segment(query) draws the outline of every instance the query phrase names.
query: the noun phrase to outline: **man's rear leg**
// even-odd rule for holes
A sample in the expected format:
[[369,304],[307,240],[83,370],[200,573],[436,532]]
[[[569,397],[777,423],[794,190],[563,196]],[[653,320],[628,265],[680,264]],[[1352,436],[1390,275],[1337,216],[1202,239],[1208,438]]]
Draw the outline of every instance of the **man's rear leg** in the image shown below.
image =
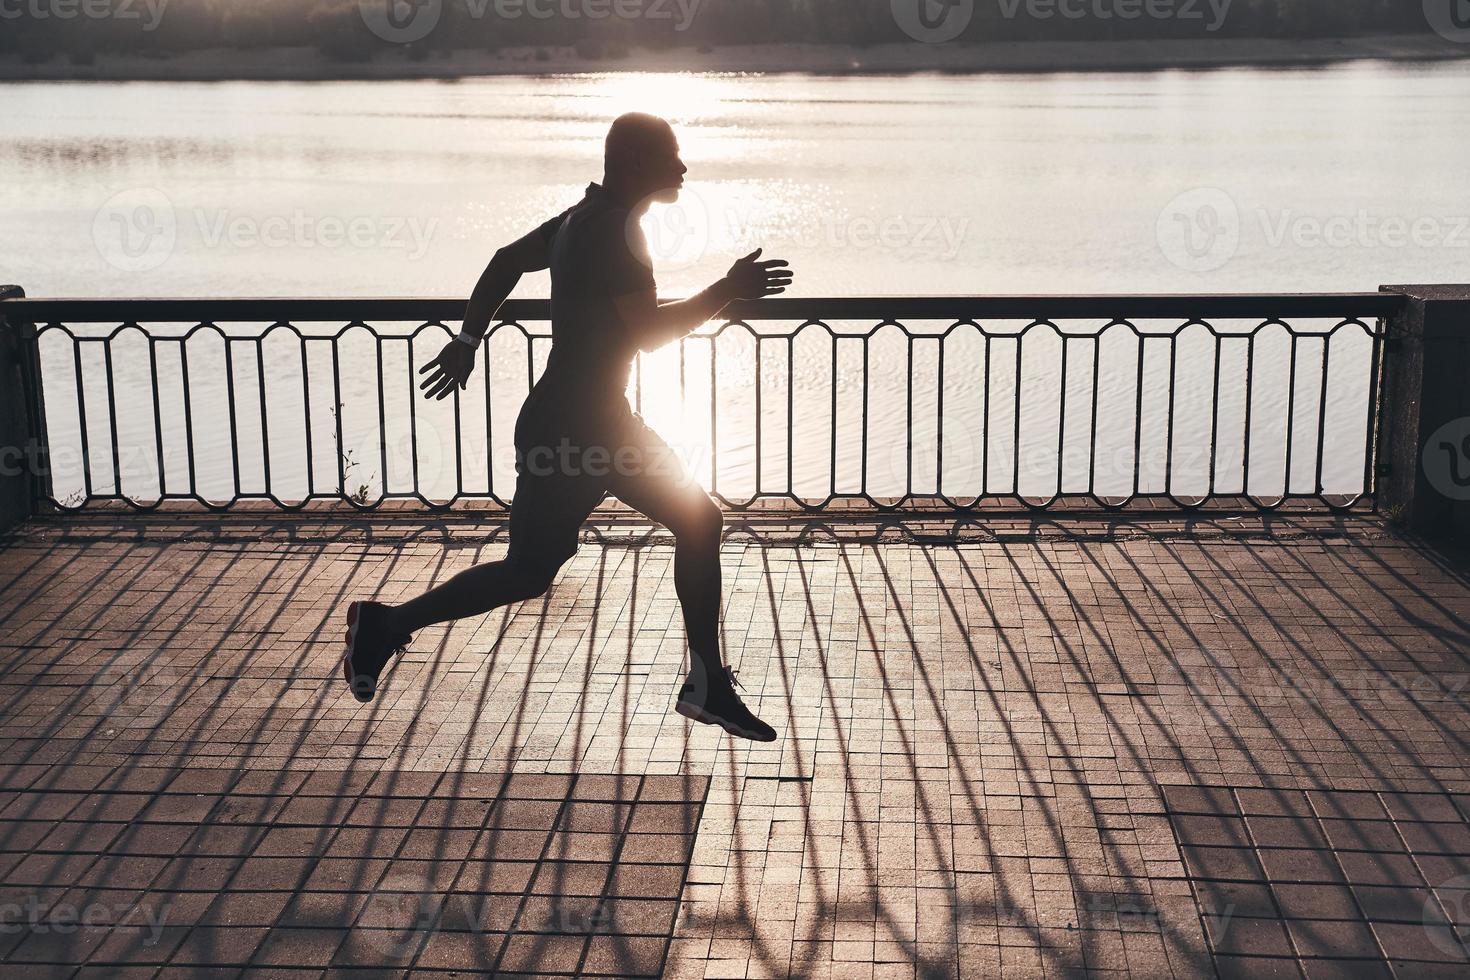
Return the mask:
[[510,604],[540,597],[548,591],[562,563],[541,564],[514,557],[499,561],[475,566],[458,574],[447,582],[402,605],[390,608],[390,624],[396,631],[410,634],[429,626],[478,616]]
[[411,641],[413,633],[428,626],[482,615],[500,607],[541,596],[549,589],[561,564],[543,565],[512,558],[469,568],[416,599],[397,607],[373,602],[352,602],[348,614],[347,648],[343,658],[343,675],[357,700],[365,703],[373,700],[382,671]]

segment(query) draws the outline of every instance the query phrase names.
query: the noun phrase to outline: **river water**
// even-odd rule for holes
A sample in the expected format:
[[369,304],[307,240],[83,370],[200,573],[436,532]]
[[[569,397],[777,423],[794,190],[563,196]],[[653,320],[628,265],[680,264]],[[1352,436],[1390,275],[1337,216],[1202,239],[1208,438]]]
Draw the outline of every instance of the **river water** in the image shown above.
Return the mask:
[[[637,107],[673,120],[692,173],[683,204],[653,211],[647,222],[661,288],[672,295],[700,288],[753,246],[791,260],[799,275],[793,295],[1373,291],[1382,283],[1463,281],[1470,272],[1470,201],[1464,196],[1464,149],[1470,145],[1470,62],[1417,65],[1364,62],[1327,68],[985,76],[864,77],[641,75],[355,83],[12,84],[0,86],[7,111],[0,143],[3,278],[35,296],[465,296],[492,250],[575,201],[600,169],[600,138],[613,115]],[[1163,479],[1158,427],[1170,375],[1146,354],[1144,419],[1137,417],[1137,350],[1124,344],[1099,365],[1100,407],[1063,420],[1054,404],[1061,389],[1090,386],[1091,348],[1076,347],[1065,378],[1056,337],[1029,334],[1018,375],[1013,341],[990,352],[956,335],[942,386],[921,345],[915,367],[917,476],[909,477],[904,344],[877,338],[869,372],[869,490],[883,495],[939,479],[947,492],[1054,489],[1059,424],[1065,484],[1087,486],[1086,432],[1119,436],[1100,467],[1111,490]],[[1285,338],[1262,335],[1250,389],[1244,383],[1243,341],[1222,351],[1221,420],[1228,433],[1252,391],[1261,445],[1281,443],[1288,414],[1304,432],[1325,426],[1324,487],[1350,494],[1361,483],[1368,346],[1347,333],[1334,353],[1326,399],[1319,399],[1321,342],[1299,348],[1298,382],[1286,384]],[[863,379],[845,352],[834,376],[830,343],[814,332],[794,346],[791,424],[783,346],[763,363],[763,490],[785,489],[786,456],[799,492],[816,497],[860,479],[862,443],[850,424]],[[755,487],[753,343],[729,334],[717,354],[720,433],[711,463],[707,348],[687,349],[683,399],[675,350],[645,360],[644,413],[695,460],[696,476],[737,498]],[[141,346],[116,358],[125,490],[146,498],[158,488],[153,413],[137,410],[148,376]],[[524,378],[524,353],[497,353],[492,397],[506,400],[491,433],[462,433],[508,492],[507,424]],[[381,490],[380,444],[411,457],[361,412],[335,447],[320,397],[310,426],[324,436],[313,453],[354,452],[357,479]],[[1210,464],[1201,442],[1213,401],[1177,406],[1175,490],[1198,490]],[[229,494],[229,433],[200,389],[197,476],[210,495]],[[55,443],[78,435],[70,354],[55,335],[45,357]],[[421,480],[441,494],[454,476],[452,420],[427,414]],[[1180,339],[1174,379],[1193,396],[1208,382],[1213,343],[1203,331]],[[90,403],[102,364],[85,363],[95,482],[111,481],[106,409]],[[274,427],[273,478],[281,488],[306,479],[286,425]],[[262,480],[257,430],[237,420],[246,489]],[[375,363],[344,354],[349,393],[372,397]],[[264,375],[301,374],[299,348],[282,340]],[[930,464],[940,412],[924,398],[945,389],[945,464]],[[1287,480],[1253,455],[1253,489],[1267,494]],[[164,456],[171,491],[187,476],[171,428]],[[206,335],[192,355],[197,376],[224,347]],[[287,385],[268,399],[274,413],[305,411]],[[395,392],[405,368],[392,352],[382,366]],[[80,478],[61,453],[58,497]],[[528,278],[517,295],[546,296],[545,274]],[[1022,404],[1021,446],[1001,441]],[[408,400],[393,396],[389,425],[406,420]],[[402,458],[389,465],[390,490],[408,477]],[[986,377],[993,388],[990,425],[981,408]],[[835,477],[829,461],[834,423],[840,452]],[[997,461],[983,475],[982,434]],[[841,393],[836,424],[830,409],[833,383]],[[161,389],[176,373],[166,352]]]

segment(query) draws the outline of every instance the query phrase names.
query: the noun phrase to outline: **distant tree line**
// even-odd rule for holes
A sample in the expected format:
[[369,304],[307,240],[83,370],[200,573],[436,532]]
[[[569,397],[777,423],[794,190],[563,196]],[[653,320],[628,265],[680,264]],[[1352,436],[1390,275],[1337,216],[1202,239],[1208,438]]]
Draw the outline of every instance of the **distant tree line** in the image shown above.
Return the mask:
[[[400,46],[413,58],[460,49],[494,50],[509,47],[575,47],[587,57],[621,57],[635,47],[702,46],[787,42],[867,44],[909,40],[894,20],[892,0],[371,0],[384,7],[397,1],[400,20],[419,5],[440,4],[437,24],[425,38]],[[310,46],[347,61],[367,58],[385,50],[386,42],[369,30],[357,0],[0,0],[0,52],[37,60],[63,55],[84,63],[100,52],[127,52],[160,57],[195,49]],[[1223,17],[1217,15],[1227,0],[975,0],[974,16],[957,43],[1005,40],[1094,40],[1209,37],[1303,38],[1371,33],[1418,33],[1428,31],[1421,4],[1404,0],[1230,0]],[[1091,10],[1115,11],[1128,5],[1199,16],[1098,17]],[[1059,4],[1089,12],[1083,16],[1035,16]],[[624,16],[593,17],[590,12],[621,10]]]

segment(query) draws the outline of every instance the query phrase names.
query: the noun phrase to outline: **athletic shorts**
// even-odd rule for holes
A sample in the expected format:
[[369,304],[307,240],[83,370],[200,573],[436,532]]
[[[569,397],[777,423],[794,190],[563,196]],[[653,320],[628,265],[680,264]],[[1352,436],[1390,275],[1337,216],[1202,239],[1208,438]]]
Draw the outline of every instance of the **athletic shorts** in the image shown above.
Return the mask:
[[617,404],[569,413],[529,401],[517,421],[515,438],[517,482],[509,519],[510,558],[551,575],[578,551],[581,526],[609,494],[664,524],[687,508],[709,507],[710,497],[689,474],[678,454],[619,397]]

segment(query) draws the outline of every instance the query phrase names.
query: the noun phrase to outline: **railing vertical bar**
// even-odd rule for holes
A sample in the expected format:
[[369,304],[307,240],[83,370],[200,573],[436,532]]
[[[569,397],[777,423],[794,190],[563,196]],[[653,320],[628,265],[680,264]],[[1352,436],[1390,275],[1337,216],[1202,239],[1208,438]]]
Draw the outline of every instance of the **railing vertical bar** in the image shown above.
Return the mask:
[[763,472],[763,398],[762,338],[757,334],[753,334],[755,342],[754,363],[754,409],[755,417],[754,450],[755,455],[754,466],[755,482],[754,493],[758,497],[764,493]]
[[1368,381],[1368,401],[1363,486],[1364,492],[1373,494],[1373,512],[1377,513],[1376,461],[1380,451],[1382,434],[1383,413],[1381,409],[1383,361],[1385,339],[1381,320],[1378,328],[1370,332],[1371,350],[1370,367]]
[[1250,497],[1250,462],[1253,439],[1252,440],[1253,406],[1255,393],[1254,378],[1254,366],[1256,343],[1256,334],[1252,333],[1246,336],[1247,351],[1245,377],[1246,396],[1242,436],[1242,491],[1245,496]]
[[200,495],[198,491],[195,457],[194,428],[194,414],[192,410],[192,402],[187,342],[183,337],[179,340],[186,443],[186,455],[189,479],[189,495],[198,498]]
[[984,373],[982,411],[982,431],[981,435],[982,451],[982,468],[979,497],[988,496],[989,489],[990,429],[991,415],[990,410],[993,367],[992,360],[992,337],[988,332],[983,334],[984,344]]
[[222,332],[224,340],[226,375],[226,392],[231,440],[231,457],[232,461],[235,499],[241,497],[241,487],[239,457],[239,443],[236,398],[233,367],[232,338]]
[[794,458],[795,454],[794,435],[795,428],[794,411],[794,388],[795,382],[794,359],[794,333],[787,338],[787,380],[786,389],[787,393],[786,404],[787,428],[787,487],[786,492],[790,495],[795,496],[794,479]]
[[860,492],[871,500],[868,481],[869,429],[869,420],[870,350],[871,346],[870,337],[865,335],[861,339],[863,350],[862,375],[862,417],[860,476]]
[[1015,406],[1013,416],[1013,473],[1012,494],[1020,498],[1021,459],[1021,429],[1023,374],[1023,347],[1024,339],[1022,334],[1017,334],[1015,338],[1016,355],[1015,362]]
[[1056,493],[1059,497],[1063,492],[1064,480],[1065,442],[1067,418],[1068,376],[1068,360],[1070,344],[1069,338],[1061,334],[1060,387],[1060,401],[1058,414],[1057,471]]
[[[346,480],[343,414],[343,406],[341,390],[341,372],[340,337],[331,337],[333,376],[335,435],[336,439],[335,452],[338,477],[338,491],[340,496],[346,497]],[[383,476],[386,489],[386,472]],[[381,337],[378,342],[381,349]]]
[[1320,496],[1324,494],[1325,489],[1323,484],[1328,395],[1331,334],[1322,336],[1322,350],[1321,386],[1318,410],[1318,425],[1316,455],[1316,494]]
[[913,496],[913,451],[914,433],[913,420],[915,351],[916,339],[912,334],[905,331],[907,342],[905,385],[906,393],[906,438],[906,458],[905,499]]
[[830,406],[829,498],[835,498],[837,490],[838,430],[838,392],[839,386],[838,375],[839,369],[838,346],[840,338],[836,332],[831,331],[829,326],[829,335],[831,339]]
[[1144,398],[1144,380],[1147,344],[1147,335],[1138,331],[1138,362],[1136,376],[1134,471],[1133,488],[1131,498],[1136,498],[1141,491],[1142,455],[1143,410]]
[[[460,386],[456,384],[453,389],[454,435],[454,447],[456,482],[455,501],[465,496],[463,465],[462,402]],[[417,376],[410,371],[410,400],[415,398],[413,379]]]
[[265,385],[266,387],[266,375],[264,365],[263,348],[264,336],[255,339],[257,371],[260,383],[260,395],[259,402],[261,429],[263,478],[265,484],[264,491],[267,496],[279,496],[274,493],[271,475],[270,456],[270,445]]
[[939,336],[937,340],[937,346],[936,385],[937,389],[936,404],[937,415],[936,426],[936,461],[935,490],[936,494],[943,495],[944,402],[945,396],[946,378],[944,362],[945,358],[946,336]]
[[1179,335],[1168,336],[1169,348],[1169,372],[1168,423],[1166,431],[1166,443],[1164,485],[1164,492],[1172,497],[1174,493],[1173,467],[1176,432],[1177,400],[1177,368]]
[[158,486],[158,496],[161,501],[166,495],[166,479],[161,422],[161,387],[158,370],[156,350],[158,339],[149,334],[148,341],[153,417],[155,432],[155,445],[157,456]]
[[109,339],[102,341],[107,389],[107,399],[114,482],[114,492],[120,499],[123,495],[117,417],[116,396],[112,350],[112,341]]
[[1208,494],[1212,497],[1216,494],[1218,470],[1218,439],[1220,415],[1220,392],[1222,368],[1223,338],[1212,329],[1211,335],[1214,342],[1213,363],[1211,427],[1209,446],[1209,465]]
[[[415,385],[416,369],[412,337],[404,339],[408,361],[407,386],[409,406],[410,440],[409,446],[411,458],[412,488],[411,493],[424,497],[421,483],[417,431],[418,404],[415,395]],[[385,478],[383,497],[387,498],[387,484]]]
[[1295,429],[1295,412],[1298,348],[1298,338],[1296,334],[1289,332],[1290,350],[1287,385],[1286,428],[1286,443],[1285,448],[1283,494],[1290,497],[1292,482],[1292,464]]
[[311,408],[310,371],[306,337],[297,330],[302,369],[302,382],[305,423],[304,430],[305,436],[306,488],[305,499],[309,500],[315,495],[314,464],[313,416]]
[[1107,324],[1092,338],[1093,348],[1093,366],[1090,404],[1088,462],[1088,488],[1087,493],[1096,498],[1097,460],[1097,446],[1099,429],[1101,340],[1103,334],[1112,324]]
[[[378,415],[380,478],[381,483],[380,500],[386,500],[389,494],[388,445],[386,426],[386,394],[387,382],[385,374],[385,355],[384,338],[375,334],[374,356],[375,360],[375,375]],[[412,388],[414,383],[414,376],[411,370],[409,374],[410,396],[410,414],[414,411]]]

